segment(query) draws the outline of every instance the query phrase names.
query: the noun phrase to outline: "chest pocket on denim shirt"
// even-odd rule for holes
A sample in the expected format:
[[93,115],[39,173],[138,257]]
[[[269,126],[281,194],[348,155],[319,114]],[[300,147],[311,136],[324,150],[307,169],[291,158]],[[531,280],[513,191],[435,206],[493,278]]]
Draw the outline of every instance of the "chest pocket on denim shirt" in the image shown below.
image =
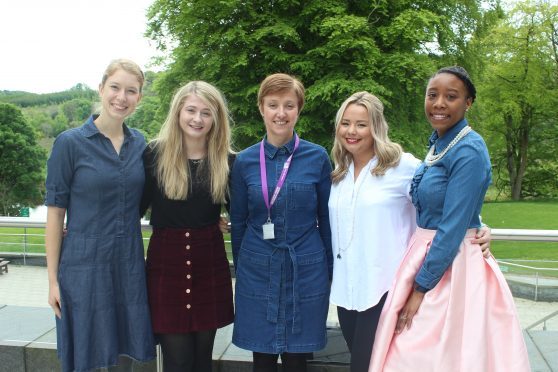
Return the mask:
[[316,193],[315,184],[311,183],[290,183],[288,186],[289,195],[288,198],[288,208],[291,210],[315,209],[317,205],[317,197]]

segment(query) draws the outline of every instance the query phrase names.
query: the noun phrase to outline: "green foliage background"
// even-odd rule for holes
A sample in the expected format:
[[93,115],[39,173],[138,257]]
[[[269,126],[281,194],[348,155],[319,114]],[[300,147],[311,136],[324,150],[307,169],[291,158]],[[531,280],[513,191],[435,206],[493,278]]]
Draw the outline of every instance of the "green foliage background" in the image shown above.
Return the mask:
[[[265,130],[257,108],[256,97],[259,84],[270,73],[285,72],[298,76],[306,87],[306,104],[297,125],[297,131],[304,138],[331,149],[334,116],[342,101],[357,90],[369,90],[383,101],[392,139],[420,158],[426,153],[425,143],[431,129],[423,115],[424,88],[430,75],[441,66],[458,64],[467,68],[477,85],[478,98],[468,116],[471,125],[483,135],[489,147],[493,165],[494,185],[490,194],[492,199],[558,198],[558,164],[556,144],[558,136],[558,5],[528,0],[516,1],[513,7],[503,7],[499,1],[457,0],[438,1],[430,0],[286,0],[282,1],[200,0],[185,2],[177,0],[155,0],[149,10],[146,35],[168,56],[160,62],[165,66],[162,72],[147,71],[142,101],[126,124],[141,130],[149,140],[156,136],[166,115],[171,97],[180,86],[191,80],[205,80],[219,87],[227,98],[232,113],[235,149],[240,150],[262,138]],[[45,94],[0,91],[0,101],[18,106],[39,143],[48,151],[54,137],[64,130],[80,125],[96,108],[97,92],[81,83],[68,91]],[[41,194],[42,181],[35,185],[34,195]],[[44,161],[36,166],[44,173]]]

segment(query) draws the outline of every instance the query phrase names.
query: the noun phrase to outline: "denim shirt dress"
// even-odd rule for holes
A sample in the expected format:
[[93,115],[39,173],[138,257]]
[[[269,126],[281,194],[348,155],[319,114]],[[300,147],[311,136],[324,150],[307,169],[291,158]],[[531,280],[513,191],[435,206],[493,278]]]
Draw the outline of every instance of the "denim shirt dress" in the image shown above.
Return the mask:
[[115,150],[110,140],[100,133],[91,116],[83,126],[66,131],[56,138],[48,164],[45,205],[67,209],[67,234],[63,239],[60,255],[58,277],[61,299],[61,319],[56,318],[58,355],[64,371],[85,371],[117,364],[119,354],[127,355],[137,360],[146,361],[155,358],[155,352],[147,299],[144,254],[139,214],[139,206],[144,180],[142,156],[146,141],[140,133],[124,126],[125,138],[119,154]]
[[[284,184],[275,203],[271,209],[271,220],[274,225],[275,239],[264,240],[262,226],[268,218],[268,211],[262,194],[259,157],[260,142],[238,153],[231,175],[231,203],[232,245],[236,276],[235,299],[235,318],[232,342],[238,347],[257,352],[279,354],[285,352],[301,353],[321,350],[326,344],[326,324],[332,263],[331,238],[328,211],[328,202],[331,184],[330,176],[331,164],[324,148],[302,139],[295,152]],[[287,158],[293,153],[295,140],[279,148],[264,142],[268,189],[270,200]]]
[[[452,148],[447,153],[443,158],[428,168],[423,163],[416,171],[411,187],[411,196],[417,212],[417,225],[422,228],[436,230],[436,234],[424,262],[415,279],[416,284],[426,290],[434,288],[453,261],[458,252],[460,244],[469,228],[477,228],[481,226],[480,214],[485,194],[491,180],[491,163],[486,145],[482,137],[476,131],[471,131]],[[443,151],[447,146],[468,123],[465,118],[447,131],[440,139],[435,131],[429,139],[430,145],[435,145],[435,154]]]

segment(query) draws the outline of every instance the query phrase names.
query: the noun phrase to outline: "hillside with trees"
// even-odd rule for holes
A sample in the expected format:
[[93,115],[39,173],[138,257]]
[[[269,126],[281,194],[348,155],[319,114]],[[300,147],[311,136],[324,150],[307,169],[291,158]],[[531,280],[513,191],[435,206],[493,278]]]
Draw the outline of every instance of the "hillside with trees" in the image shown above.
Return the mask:
[[[204,0],[189,3],[170,0],[155,0],[148,12],[147,34],[167,56],[165,71],[156,73],[147,71],[143,97],[135,113],[127,121],[128,125],[140,129],[149,140],[156,135],[166,115],[170,99],[178,87],[191,80],[205,80],[219,87],[225,95],[232,113],[235,149],[240,150],[262,138],[264,127],[256,104],[258,84],[269,73],[284,72],[298,76],[306,86],[306,103],[297,126],[298,133],[304,138],[330,148],[333,136],[333,121],[337,108],[346,97],[359,90],[368,90],[383,100],[392,138],[418,157],[424,156],[430,127],[423,115],[424,90],[429,76],[441,66],[459,64],[468,69],[477,85],[478,98],[469,114],[470,123],[487,140],[493,164],[495,195],[504,198],[558,198],[558,164],[556,144],[558,131],[558,6],[544,1],[518,0],[513,7],[503,9],[500,1],[460,0],[437,1],[431,0],[356,1],[336,0],[274,1]],[[53,138],[66,129],[78,126],[97,108],[98,93],[81,83],[66,91],[46,94],[0,91],[0,102],[17,108],[39,142],[49,151]]]

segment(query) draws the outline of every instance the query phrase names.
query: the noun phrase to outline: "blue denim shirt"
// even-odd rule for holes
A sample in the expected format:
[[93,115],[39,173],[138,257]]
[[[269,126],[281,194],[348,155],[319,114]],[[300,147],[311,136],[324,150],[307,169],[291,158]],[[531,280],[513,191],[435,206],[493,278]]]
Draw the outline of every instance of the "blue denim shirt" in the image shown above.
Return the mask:
[[[298,148],[295,152],[284,184],[275,203],[271,209],[271,220],[274,225],[275,239],[264,240],[262,227],[269,215],[262,194],[259,158],[260,142],[238,153],[231,175],[231,205],[230,212],[232,228],[231,234],[233,257],[236,270],[234,344],[239,347],[254,351],[271,353],[316,351],[324,347],[326,342],[326,323],[329,295],[329,283],[333,265],[328,207],[331,165],[325,149],[302,139]],[[265,141],[264,146],[268,188],[268,194],[271,198],[285,162],[294,150],[294,139],[279,149]]]
[[[480,213],[486,191],[491,181],[491,164],[485,142],[478,133],[471,131],[452,148],[441,160],[429,167],[423,164],[417,169],[411,189],[412,199],[417,211],[417,223],[420,228],[437,230],[428,254],[415,279],[416,284],[427,290],[434,288],[456,256],[467,229],[481,227]],[[447,131],[440,139],[435,131],[429,139],[430,145],[435,144],[435,153],[441,152],[468,123],[463,119]]]

